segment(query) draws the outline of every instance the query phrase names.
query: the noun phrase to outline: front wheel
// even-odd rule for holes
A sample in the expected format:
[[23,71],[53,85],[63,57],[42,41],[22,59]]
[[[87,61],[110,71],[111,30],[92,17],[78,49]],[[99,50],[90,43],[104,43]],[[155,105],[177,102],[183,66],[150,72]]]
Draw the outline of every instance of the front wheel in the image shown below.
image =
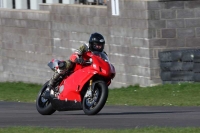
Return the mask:
[[48,82],[46,82],[41,89],[37,97],[36,102],[36,108],[39,113],[43,115],[50,115],[52,114],[57,110],[53,109],[53,108],[51,104],[50,100],[46,99],[41,96],[45,91],[47,88]]
[[84,113],[88,115],[94,115],[98,113],[104,106],[106,102],[108,95],[108,88],[104,81],[97,81],[94,86],[92,96],[88,97],[87,95],[84,96],[82,104]]

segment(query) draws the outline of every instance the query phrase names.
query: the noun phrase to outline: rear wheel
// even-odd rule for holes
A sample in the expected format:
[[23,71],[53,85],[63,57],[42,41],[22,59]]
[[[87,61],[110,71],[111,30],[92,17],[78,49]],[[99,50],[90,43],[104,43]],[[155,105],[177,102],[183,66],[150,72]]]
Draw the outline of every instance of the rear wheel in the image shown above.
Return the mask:
[[43,115],[50,115],[52,114],[57,110],[53,109],[53,108],[49,99],[46,99],[41,96],[45,91],[47,88],[48,82],[46,82],[41,89],[37,97],[36,103],[36,107],[38,112]]
[[88,96],[86,95],[84,96],[82,104],[84,113],[88,115],[94,115],[98,113],[104,106],[106,102],[108,95],[108,88],[104,81],[97,81],[94,86],[92,94],[92,96]]

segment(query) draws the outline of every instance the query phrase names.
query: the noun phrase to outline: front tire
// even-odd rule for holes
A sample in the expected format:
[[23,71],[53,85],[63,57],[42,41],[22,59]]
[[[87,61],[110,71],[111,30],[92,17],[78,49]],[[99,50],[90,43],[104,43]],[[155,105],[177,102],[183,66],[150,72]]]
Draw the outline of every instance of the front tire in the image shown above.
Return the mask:
[[41,89],[37,97],[36,102],[36,108],[38,112],[42,115],[50,115],[52,114],[57,110],[53,109],[53,108],[49,99],[46,99],[41,96],[45,91],[47,88],[48,83],[49,81],[45,83]]
[[84,96],[82,104],[84,113],[88,115],[94,115],[98,113],[104,106],[107,100],[108,94],[108,88],[104,81],[97,81],[94,86],[93,91],[93,95],[92,97],[88,97]]

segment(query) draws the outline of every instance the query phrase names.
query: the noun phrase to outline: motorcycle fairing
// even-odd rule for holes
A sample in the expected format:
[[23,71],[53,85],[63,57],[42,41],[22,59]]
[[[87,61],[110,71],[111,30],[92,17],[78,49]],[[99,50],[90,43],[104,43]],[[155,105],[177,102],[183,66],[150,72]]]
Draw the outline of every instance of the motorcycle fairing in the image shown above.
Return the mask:
[[[111,79],[114,78],[113,74],[115,74],[115,70],[114,67],[110,62],[106,54],[102,52],[96,52],[93,54],[98,55],[100,55],[95,58],[93,58],[94,62],[99,62],[95,64],[93,64],[93,68],[97,70],[100,76],[101,75],[105,77],[109,77],[110,78],[111,76]],[[102,59],[99,59],[100,58]]]
[[[106,55],[98,52],[94,55],[89,52],[88,51],[86,58],[91,57],[94,63],[90,64],[92,65],[85,66],[81,66],[77,64],[75,67],[75,72],[74,72],[68,77],[63,80],[60,85],[60,89],[59,89],[60,91],[62,87],[63,88],[58,97],[58,99],[67,101],[68,100],[74,101],[74,100],[79,102],[81,101],[81,97],[80,92],[83,88],[86,83],[96,74],[100,75],[105,78],[108,77],[108,81],[106,78],[105,81],[107,81],[107,85],[111,84],[110,83],[110,78],[113,78],[113,73],[115,73],[115,71],[113,67],[110,63]],[[93,58],[94,57],[96,58]]]
[[64,111],[77,110],[81,110],[82,109],[81,102],[73,101],[68,101],[56,99],[52,99],[51,101],[53,108],[59,111]]
[[58,99],[67,101],[69,100],[73,101],[75,100],[79,102],[81,101],[81,97],[80,92],[87,81],[93,77],[93,75],[97,73],[98,72],[88,70],[88,67],[85,67],[85,68],[75,71],[74,73],[65,79],[64,79],[60,85],[60,87],[64,85],[64,89],[63,90],[59,95]]

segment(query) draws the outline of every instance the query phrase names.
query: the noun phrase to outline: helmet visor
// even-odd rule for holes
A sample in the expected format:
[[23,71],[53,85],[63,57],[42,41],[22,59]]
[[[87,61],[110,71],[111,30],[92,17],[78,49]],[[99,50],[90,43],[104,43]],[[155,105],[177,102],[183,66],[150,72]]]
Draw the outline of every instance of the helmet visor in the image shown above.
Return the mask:
[[93,43],[93,49],[97,50],[101,50],[103,46],[102,45],[101,43]]

